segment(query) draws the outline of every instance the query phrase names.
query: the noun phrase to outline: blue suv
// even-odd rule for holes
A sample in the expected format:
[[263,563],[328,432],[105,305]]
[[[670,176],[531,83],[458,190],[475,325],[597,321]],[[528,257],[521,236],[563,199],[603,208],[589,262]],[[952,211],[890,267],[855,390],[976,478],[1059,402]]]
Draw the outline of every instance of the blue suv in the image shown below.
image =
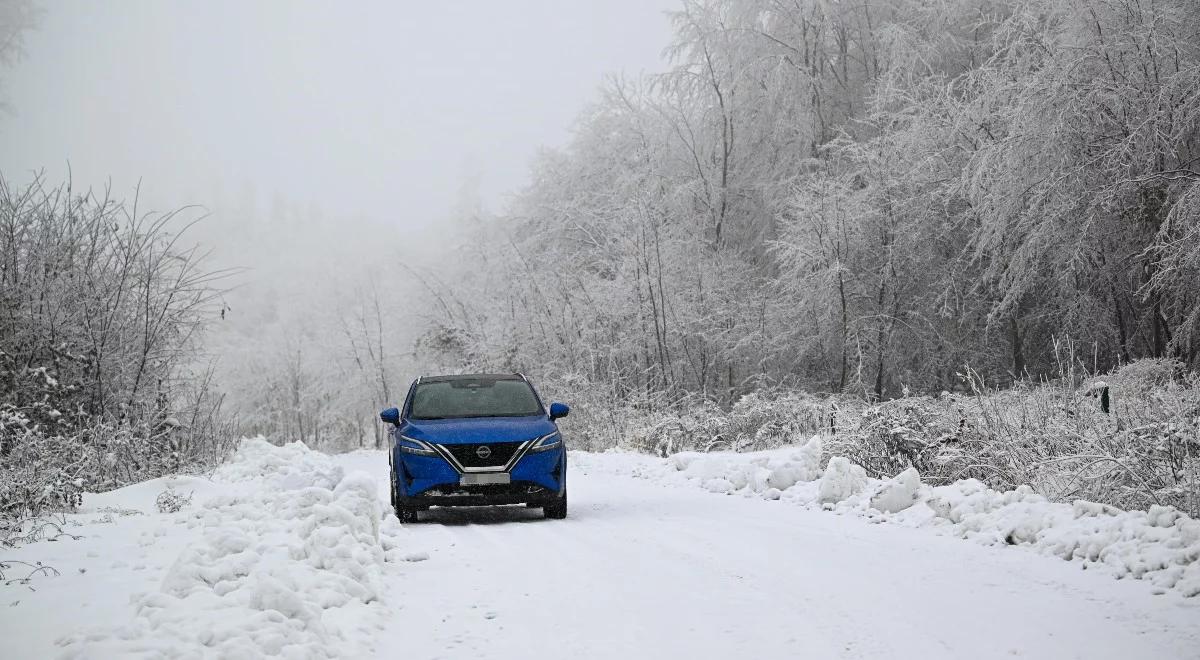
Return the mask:
[[423,376],[412,383],[403,407],[385,409],[379,417],[391,426],[390,477],[392,507],[402,522],[417,522],[419,511],[434,506],[466,506],[520,504],[542,508],[547,519],[567,517],[566,453],[562,436],[554,421],[569,414],[569,406],[553,402],[547,411],[529,381],[522,374],[500,375]]

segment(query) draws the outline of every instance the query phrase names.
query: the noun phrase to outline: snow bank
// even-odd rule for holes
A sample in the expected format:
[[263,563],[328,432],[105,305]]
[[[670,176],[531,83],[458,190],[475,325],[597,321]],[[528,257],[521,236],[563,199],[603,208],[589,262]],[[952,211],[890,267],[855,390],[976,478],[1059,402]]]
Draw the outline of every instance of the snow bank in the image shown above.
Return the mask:
[[300,442],[277,447],[259,438],[244,441],[232,458],[213,475],[216,480],[232,483],[249,481],[262,483],[270,488],[285,490],[297,490],[309,487],[333,489],[343,480],[344,469],[324,454],[310,450]]
[[381,527],[382,512],[374,479],[360,472],[347,475],[330,458],[296,443],[277,448],[262,440],[246,440],[230,463],[213,475],[226,491],[181,514],[180,523],[200,532],[200,541],[182,552],[167,571],[158,590],[132,598],[136,616],[131,624],[83,631],[58,640],[65,657],[256,657],[270,655],[294,658],[352,657],[363,653],[359,631],[372,624],[382,626],[380,577],[386,561],[406,559],[400,537],[404,532],[391,516]]
[[[750,453],[677,454],[665,460],[630,456],[627,467],[635,475],[671,484],[691,483],[714,493],[778,500],[915,527],[935,527],[962,538],[988,545],[1021,545],[1042,553],[1108,569],[1114,576],[1149,580],[1157,593],[1173,590],[1186,597],[1200,596],[1200,522],[1168,507],[1153,506],[1149,511],[1123,511],[1110,506],[1080,501],[1071,504],[1050,502],[1026,485],[1008,492],[994,491],[975,479],[938,487],[923,484],[916,469],[910,468],[887,480],[868,478],[862,468],[843,457],[831,456],[822,471],[823,449],[820,437],[814,437],[802,446]],[[572,456],[573,462],[585,469],[598,468],[582,456]]]
[[1200,594],[1200,522],[1170,507],[1152,506],[1149,511],[1123,511],[1107,505],[1083,501],[1072,504],[1053,503],[1024,486],[1012,491],[998,492],[975,480],[965,480],[947,486],[930,489],[928,504],[939,521],[945,521],[956,535],[990,545],[1029,545],[1046,554],[1106,567],[1118,578],[1131,577],[1150,581],[1159,592],[1173,588],[1187,598]]
[[739,454],[721,452],[707,454],[688,452],[673,455],[668,459],[669,464],[688,478],[696,480],[706,489],[712,492],[729,493],[744,490],[757,494],[786,490],[798,483],[815,481],[821,474],[822,439],[815,435],[809,442],[800,447]]

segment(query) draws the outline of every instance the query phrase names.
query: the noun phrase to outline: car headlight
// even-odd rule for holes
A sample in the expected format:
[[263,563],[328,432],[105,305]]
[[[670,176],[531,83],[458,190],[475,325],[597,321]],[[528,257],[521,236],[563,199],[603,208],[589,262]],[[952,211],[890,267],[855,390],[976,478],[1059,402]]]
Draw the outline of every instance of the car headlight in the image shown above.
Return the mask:
[[560,447],[562,444],[562,440],[560,432],[556,431],[540,437],[535,440],[529,449],[527,453],[536,453],[546,451]]
[[397,441],[401,452],[421,456],[437,456],[439,453],[426,443],[416,439],[405,436],[399,436]]

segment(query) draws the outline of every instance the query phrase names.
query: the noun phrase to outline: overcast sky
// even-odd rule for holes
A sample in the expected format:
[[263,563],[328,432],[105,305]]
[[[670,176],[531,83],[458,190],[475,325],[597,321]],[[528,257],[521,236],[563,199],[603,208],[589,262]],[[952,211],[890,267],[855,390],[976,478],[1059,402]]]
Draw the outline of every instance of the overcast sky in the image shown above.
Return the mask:
[[96,184],[110,177],[118,191],[131,191],[140,176],[151,199],[167,206],[206,202],[207,190],[252,185],[261,199],[277,194],[296,204],[318,204],[328,216],[360,214],[418,229],[444,218],[453,206],[465,176],[479,176],[484,198],[493,209],[526,180],[528,163],[539,145],[564,145],[573,120],[593,95],[604,73],[661,70],[661,52],[671,35],[665,12],[679,0],[500,0],[355,3],[125,0],[43,2],[41,28],[27,36],[25,59],[4,74],[12,115],[0,116],[0,168],[9,179],[24,182],[31,170],[44,168],[52,178],[62,178],[69,160],[76,183]]

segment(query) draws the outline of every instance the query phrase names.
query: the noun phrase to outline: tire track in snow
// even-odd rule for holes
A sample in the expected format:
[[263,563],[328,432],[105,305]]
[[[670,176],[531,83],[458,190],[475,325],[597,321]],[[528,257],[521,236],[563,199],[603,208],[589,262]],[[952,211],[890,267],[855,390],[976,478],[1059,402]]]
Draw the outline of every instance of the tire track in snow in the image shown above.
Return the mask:
[[[619,474],[622,456],[588,458],[615,462],[601,470],[572,472],[572,513],[566,521],[541,521],[529,510],[439,512],[430,521],[408,526],[414,542],[432,555],[389,586],[408,604],[377,645],[382,657],[513,658],[545,654],[581,658],[673,657],[953,658],[1192,658],[1200,629],[1200,609],[1171,596],[1150,597],[1145,584],[1098,579],[1065,562],[966,543],[934,533],[809,510],[783,503],[711,494],[695,488],[676,488]],[[386,474],[386,456],[380,455],[379,472]]]

